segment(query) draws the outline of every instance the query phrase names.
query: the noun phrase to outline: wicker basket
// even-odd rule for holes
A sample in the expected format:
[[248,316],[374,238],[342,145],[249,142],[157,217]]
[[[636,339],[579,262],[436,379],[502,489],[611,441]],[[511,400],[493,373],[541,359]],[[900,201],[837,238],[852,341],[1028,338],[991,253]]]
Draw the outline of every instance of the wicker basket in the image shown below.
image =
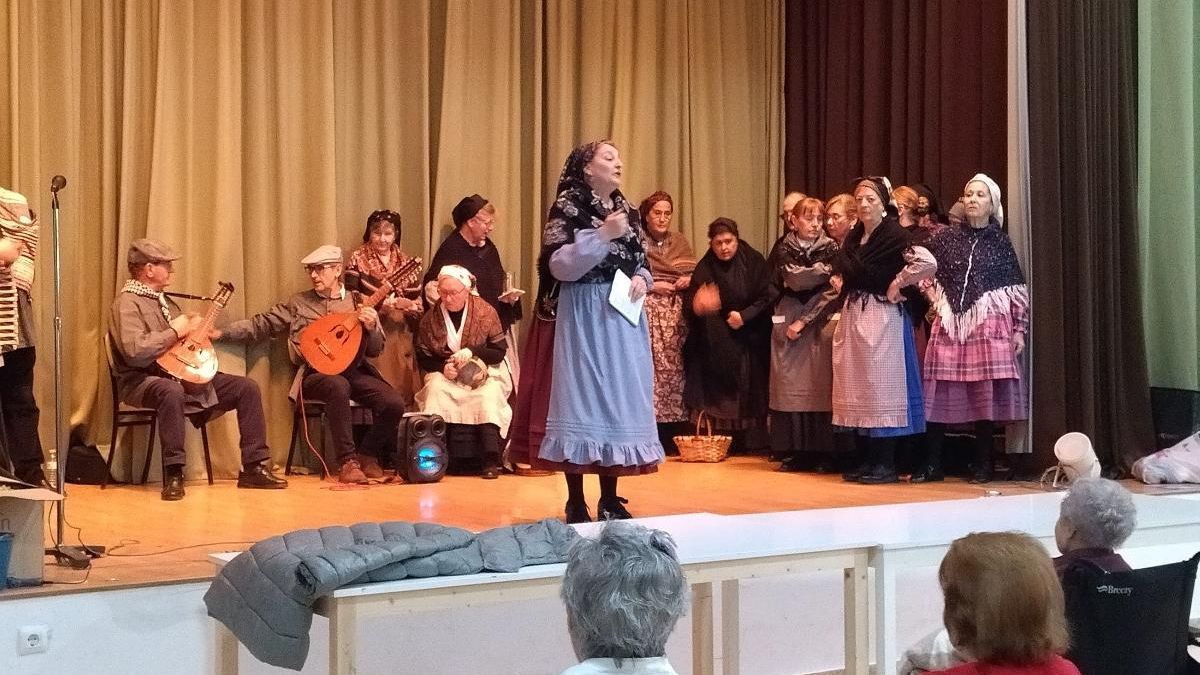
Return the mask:
[[[678,435],[673,438],[679,450],[681,462],[720,462],[726,458],[733,438],[727,435],[713,435],[711,422],[702,411],[697,418],[695,435]],[[705,426],[705,435],[700,435],[702,421]]]

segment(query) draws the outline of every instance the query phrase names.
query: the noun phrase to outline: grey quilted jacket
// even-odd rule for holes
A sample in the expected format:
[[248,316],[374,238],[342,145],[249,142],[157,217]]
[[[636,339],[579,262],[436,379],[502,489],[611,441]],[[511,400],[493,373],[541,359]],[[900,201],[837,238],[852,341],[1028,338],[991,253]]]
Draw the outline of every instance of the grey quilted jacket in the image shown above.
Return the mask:
[[428,523],[384,522],[301,530],[263,540],[229,562],[218,574],[204,597],[209,615],[225,624],[257,659],[272,665],[300,671],[307,657],[313,605],[317,599],[344,585],[484,572],[514,572],[523,566],[565,562],[567,551],[579,534],[558,520],[548,519],[535,523],[494,529],[475,534],[466,530]]

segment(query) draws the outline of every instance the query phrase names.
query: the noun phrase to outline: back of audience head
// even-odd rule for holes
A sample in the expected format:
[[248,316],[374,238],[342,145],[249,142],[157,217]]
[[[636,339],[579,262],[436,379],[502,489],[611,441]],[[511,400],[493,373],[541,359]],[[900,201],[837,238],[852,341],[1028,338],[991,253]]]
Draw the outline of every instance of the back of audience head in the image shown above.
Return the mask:
[[1080,549],[1115,549],[1121,546],[1133,532],[1136,526],[1137,515],[1131,494],[1117,482],[1103,478],[1082,478],[1074,481],[1061,504],[1059,517],[1055,530],[1056,544],[1062,553]]
[[609,521],[595,538],[582,538],[570,550],[561,589],[561,597],[566,608],[568,628],[577,657],[582,661],[593,658],[621,659],[663,657],[667,640],[687,606],[688,587],[676,555],[674,542],[667,533],[620,521]]
[[943,620],[953,644],[978,661],[991,664],[1030,665],[1043,663],[1067,650],[1068,632],[1064,611],[1064,595],[1050,557],[1036,540],[1024,533],[1004,532],[1000,533],[973,533],[954,541],[942,562],[938,573],[945,600]]

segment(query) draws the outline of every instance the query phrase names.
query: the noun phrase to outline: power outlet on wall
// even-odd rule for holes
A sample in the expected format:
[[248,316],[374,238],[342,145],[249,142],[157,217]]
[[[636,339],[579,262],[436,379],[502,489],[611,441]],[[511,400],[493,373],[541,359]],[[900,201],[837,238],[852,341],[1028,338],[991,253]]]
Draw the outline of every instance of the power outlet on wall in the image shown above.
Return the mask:
[[48,650],[50,635],[50,628],[45,625],[28,625],[20,628],[17,649],[18,655],[25,655],[45,652]]

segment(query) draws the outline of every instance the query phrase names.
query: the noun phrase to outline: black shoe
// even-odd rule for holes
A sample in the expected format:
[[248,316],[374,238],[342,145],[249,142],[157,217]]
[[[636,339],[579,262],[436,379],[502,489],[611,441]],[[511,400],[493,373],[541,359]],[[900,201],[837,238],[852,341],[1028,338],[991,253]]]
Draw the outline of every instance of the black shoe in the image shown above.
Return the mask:
[[488,480],[499,479],[499,469],[495,466],[490,465],[483,468],[480,473],[481,478]]
[[833,461],[828,458],[820,459],[814,469],[815,473],[823,475],[833,474],[836,470]]
[[939,468],[927,466],[910,476],[909,483],[941,482],[945,480],[944,472]]
[[895,483],[899,481],[898,475],[894,467],[889,467],[882,465],[875,465],[867,472],[863,474],[858,478],[858,482],[862,484],[882,484]]
[[990,483],[993,478],[993,470],[992,465],[989,463],[975,469],[969,481],[972,484],[983,484]]
[[863,463],[850,471],[845,472],[841,475],[843,480],[849,482],[858,482],[860,478],[871,470],[871,466],[867,463]]
[[183,472],[183,465],[175,465],[166,468],[163,487],[161,491],[161,499],[167,501],[177,501],[182,499],[185,495]]
[[248,467],[243,471],[239,473],[237,487],[241,488],[264,489],[282,489],[288,486],[287,481],[274,475],[268,468],[266,463],[262,462]]
[[566,524],[571,524],[593,522],[585,503],[577,503],[567,502],[565,506],[565,516],[564,520]]
[[799,472],[803,470],[802,461],[795,454],[784,459],[778,470],[782,472]]
[[619,497],[613,497],[610,501],[602,498],[597,505],[597,521],[630,519],[634,518],[622,504],[628,503],[627,499]]

